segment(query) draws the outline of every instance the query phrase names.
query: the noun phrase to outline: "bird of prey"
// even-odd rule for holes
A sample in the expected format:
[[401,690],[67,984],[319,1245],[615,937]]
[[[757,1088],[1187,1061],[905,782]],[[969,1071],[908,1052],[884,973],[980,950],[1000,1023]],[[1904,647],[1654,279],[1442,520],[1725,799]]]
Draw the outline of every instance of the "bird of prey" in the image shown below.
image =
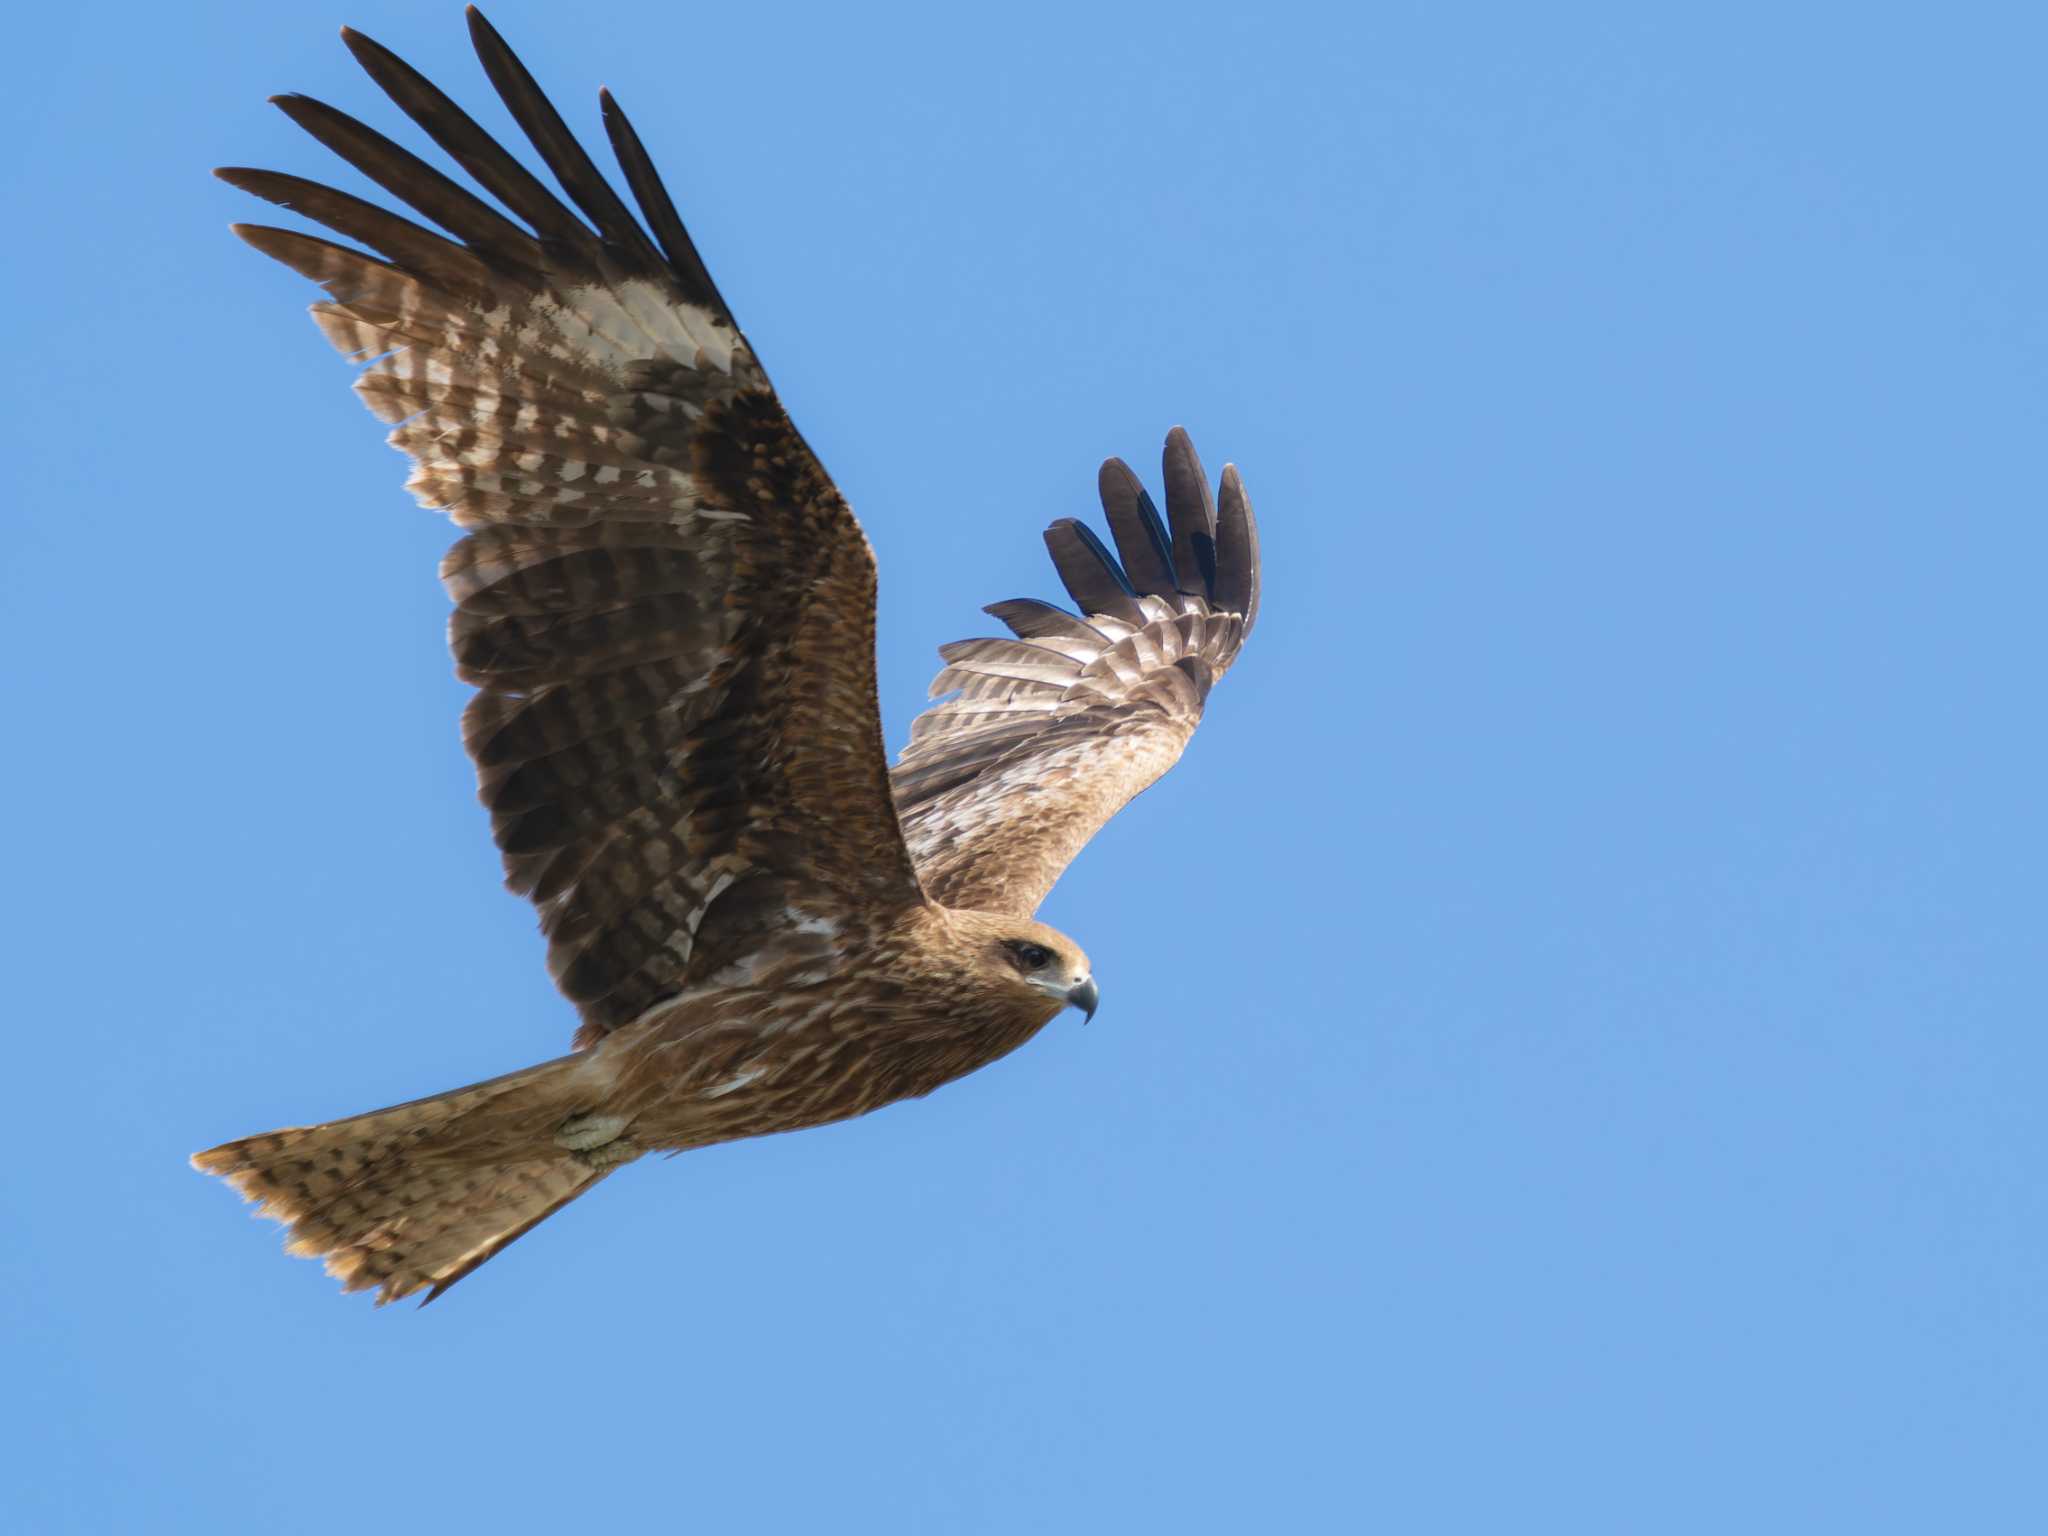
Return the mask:
[[363,69],[503,211],[361,122],[304,95],[275,99],[293,121],[441,232],[328,186],[271,171],[221,169],[228,183],[319,222],[356,246],[273,227],[237,226],[241,238],[322,286],[315,322],[363,370],[353,386],[414,463],[408,488],[465,532],[442,562],[457,675],[478,689],[461,721],[511,889],[536,904],[554,981],[582,1015],[572,1055],[388,1110],[236,1140],[193,1158],[289,1227],[289,1248],[384,1302],[426,1289],[428,1301],[617,1168],[641,1156],[836,1121],[927,1092],[1006,1055],[1070,1006],[1093,1015],[1099,995],[1088,956],[1032,915],[1069,861],[1107,820],[1176,761],[1257,618],[1260,562],[1251,505],[1232,468],[1213,492],[1185,433],[1166,438],[1163,521],[1136,475],[1112,458],[1098,482],[1116,553],[1075,520],[1054,521],[1044,539],[1078,614],[1029,598],[989,606],[1011,635],[947,644],[932,695],[893,771],[880,736],[874,644],[877,569],[853,512],[791,422],[698,255],[638,136],[607,92],[601,117],[640,218],[605,179],[498,33],[471,8],[471,38],[491,83],[568,199],[567,205],[423,76],[366,36],[342,33]]

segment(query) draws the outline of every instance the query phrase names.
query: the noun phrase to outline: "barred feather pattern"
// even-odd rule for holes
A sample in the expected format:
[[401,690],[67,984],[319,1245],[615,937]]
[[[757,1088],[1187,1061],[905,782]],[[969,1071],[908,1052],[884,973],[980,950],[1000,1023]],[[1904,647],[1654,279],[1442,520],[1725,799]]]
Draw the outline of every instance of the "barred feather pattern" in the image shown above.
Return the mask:
[[543,1138],[589,1088],[589,1058],[570,1057],[420,1101],[323,1125],[288,1128],[232,1142],[195,1156],[195,1167],[224,1178],[257,1207],[256,1214],[285,1223],[289,1253],[325,1257],[325,1267],[349,1292],[376,1288],[380,1304],[430,1288],[429,1301],[519,1235],[602,1179],[608,1173]]
[[1115,813],[1174,765],[1198,726],[1209,691],[1235,661],[1258,613],[1257,525],[1235,467],[1225,467],[1220,498],[1213,495],[1186,432],[1175,428],[1163,451],[1169,520],[1162,522],[1142,484],[1120,459],[1103,465],[1099,488],[1117,547],[1114,554],[1083,525],[1068,519],[1053,524],[1045,540],[1080,615],[1023,598],[989,606],[1016,638],[962,640],[940,648],[945,664],[929,688],[940,700],[917,718],[892,778],[898,815],[924,887],[934,899],[958,908],[1033,913],[1074,856]]
[[495,32],[472,12],[472,31],[487,72],[592,229],[410,66],[358,33],[344,38],[376,82],[525,225],[508,219],[372,129],[317,101],[280,99],[294,121],[460,241],[307,179],[242,168],[219,173],[235,185],[321,222],[379,254],[280,228],[237,226],[244,240],[325,288],[312,314],[331,345],[364,367],[355,389],[413,463],[409,489],[468,532],[441,565],[455,607],[448,636],[459,676],[479,689],[462,722],[511,889],[537,903],[555,981],[583,1013],[582,1045],[680,992],[725,955],[696,956],[696,932],[724,890],[764,872],[807,884],[791,904],[830,911],[922,899],[890,802],[873,675],[874,562],[852,514],[783,412],[615,102],[604,98],[606,124],[660,246],[634,221]]

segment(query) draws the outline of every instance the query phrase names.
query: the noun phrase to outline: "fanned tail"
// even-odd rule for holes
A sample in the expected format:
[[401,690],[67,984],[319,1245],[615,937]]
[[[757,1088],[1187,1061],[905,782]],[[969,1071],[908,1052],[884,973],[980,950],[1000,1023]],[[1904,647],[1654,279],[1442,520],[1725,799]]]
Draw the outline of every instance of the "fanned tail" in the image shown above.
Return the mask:
[[588,1101],[576,1079],[589,1054],[580,1053],[432,1097],[322,1125],[282,1129],[225,1144],[192,1157],[196,1169],[223,1177],[265,1215],[288,1225],[287,1252],[322,1257],[347,1292],[377,1287],[379,1305],[427,1288],[431,1299],[606,1176],[611,1166],[564,1148],[556,1139],[561,1122]]

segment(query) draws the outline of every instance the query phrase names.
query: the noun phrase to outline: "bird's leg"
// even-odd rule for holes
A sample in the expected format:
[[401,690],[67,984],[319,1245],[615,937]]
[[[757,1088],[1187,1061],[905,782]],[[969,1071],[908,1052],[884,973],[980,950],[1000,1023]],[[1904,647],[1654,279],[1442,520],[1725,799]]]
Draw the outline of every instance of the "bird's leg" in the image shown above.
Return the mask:
[[554,1138],[557,1145],[575,1154],[578,1160],[595,1169],[604,1170],[633,1160],[641,1155],[643,1148],[623,1134],[629,1122],[627,1117],[593,1111],[571,1117],[558,1128]]

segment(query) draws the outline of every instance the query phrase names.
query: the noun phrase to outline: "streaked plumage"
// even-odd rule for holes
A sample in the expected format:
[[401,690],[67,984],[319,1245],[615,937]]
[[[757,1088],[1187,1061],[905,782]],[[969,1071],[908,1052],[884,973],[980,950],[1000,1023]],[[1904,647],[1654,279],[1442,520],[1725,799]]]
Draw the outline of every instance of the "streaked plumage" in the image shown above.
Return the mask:
[[194,1158],[289,1225],[292,1250],[322,1256],[349,1289],[436,1293],[631,1158],[837,1120],[931,1090],[1016,1048],[1066,1005],[1095,1006],[1087,956],[1030,916],[1083,843],[1177,759],[1258,613],[1258,542],[1248,499],[1229,467],[1217,497],[1181,431],[1166,440],[1164,519],[1120,460],[1104,465],[1099,486],[1117,552],[1072,519],[1054,523],[1045,540],[1079,615],[1027,598],[989,607],[1013,636],[954,642],[893,775],[880,736],[874,665],[875,563],[853,514],[788,418],[697,255],[640,142],[607,92],[602,118],[645,228],[613,191],[494,30],[472,9],[470,31],[489,77],[581,219],[421,76],[366,37],[342,35],[369,74],[513,219],[363,124],[306,97],[277,99],[293,120],[452,239],[349,195],[282,174],[230,168],[219,175],[378,254],[277,228],[237,227],[247,242],[323,285],[314,318],[339,351],[367,365],[355,387],[414,463],[409,488],[467,532],[443,560],[457,673],[478,688],[462,724],[511,887],[536,903],[555,981],[583,1015],[572,1056],[406,1106],[230,1143]]

